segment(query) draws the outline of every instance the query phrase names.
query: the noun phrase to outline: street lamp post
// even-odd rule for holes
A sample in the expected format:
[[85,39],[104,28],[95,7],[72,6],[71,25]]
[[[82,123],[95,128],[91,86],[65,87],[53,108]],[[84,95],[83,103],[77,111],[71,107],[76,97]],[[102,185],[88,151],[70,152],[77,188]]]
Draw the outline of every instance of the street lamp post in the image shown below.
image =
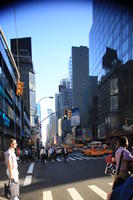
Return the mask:
[[[43,97],[38,100],[36,104],[36,105],[40,104],[41,101],[45,99],[53,99],[55,97],[51,96],[46,96],[48,97]],[[42,133],[41,132],[41,124],[38,120],[36,121],[38,121],[37,124],[37,126],[36,126],[38,130],[38,132]],[[37,119],[37,106],[36,108],[36,115],[35,113],[36,119]]]
[[53,99],[55,97],[52,96],[48,96],[50,97],[44,97],[38,100],[37,103],[38,104],[44,99],[48,98]]

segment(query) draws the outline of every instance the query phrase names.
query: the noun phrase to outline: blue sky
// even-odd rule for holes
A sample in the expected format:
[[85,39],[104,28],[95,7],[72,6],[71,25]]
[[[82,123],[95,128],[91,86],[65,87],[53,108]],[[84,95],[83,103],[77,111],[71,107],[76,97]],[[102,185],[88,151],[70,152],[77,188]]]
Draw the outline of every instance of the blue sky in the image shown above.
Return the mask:
[[[26,37],[32,37],[32,55],[33,63],[36,74],[36,95],[37,101],[41,98],[45,96],[54,96],[58,91],[58,87],[60,80],[68,76],[68,62],[71,55],[71,46],[89,46],[89,33],[92,23],[92,8],[91,1],[86,1],[81,1],[37,1],[33,3],[18,5],[15,6],[16,19],[17,29],[17,38]],[[0,26],[3,31],[10,48],[10,39],[11,39],[16,37],[15,24],[14,6],[12,5],[5,9],[0,11]],[[45,106],[45,108],[52,108],[54,111],[54,100],[49,99],[45,99],[41,106]]]

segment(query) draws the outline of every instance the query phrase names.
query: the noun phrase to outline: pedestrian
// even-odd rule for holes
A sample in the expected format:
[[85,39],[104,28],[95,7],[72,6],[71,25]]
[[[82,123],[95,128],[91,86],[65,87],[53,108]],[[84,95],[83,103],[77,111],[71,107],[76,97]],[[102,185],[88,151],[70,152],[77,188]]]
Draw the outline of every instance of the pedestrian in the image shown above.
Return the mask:
[[46,151],[44,147],[42,147],[40,151],[41,164],[45,165],[46,157]]
[[[115,178],[112,189],[113,190],[120,186],[120,185],[124,184],[124,183],[129,176],[130,178],[131,172],[129,170],[129,164],[133,164],[133,157],[129,151],[127,149],[128,145],[128,141],[127,137],[123,137],[125,136],[121,137],[120,137],[118,141],[118,148],[115,154],[116,169],[116,173]],[[110,199],[110,195],[111,193],[108,194],[108,199]]]
[[[8,177],[9,181],[13,187],[11,187],[15,189],[12,189],[16,191],[12,191],[11,189],[11,196],[10,200],[19,200],[18,196],[19,196],[19,174],[18,169],[17,158],[15,152],[15,148],[16,150],[17,144],[16,139],[10,139],[10,145],[9,149],[5,152],[5,160],[7,168],[6,173]],[[14,193],[18,195],[15,196],[14,197]]]
[[57,154],[55,148],[54,149],[53,155],[55,162],[57,158]]
[[116,188],[109,194],[108,193],[108,198],[106,199],[111,200],[131,200],[133,197],[133,176],[129,176],[131,177],[128,177],[126,181],[120,186]]
[[121,137],[120,136],[118,143],[119,147],[116,152],[115,154],[116,170],[116,177],[114,181],[113,188],[113,189],[117,187],[118,186],[119,186],[124,183],[126,179],[130,176],[129,165],[130,161],[131,162],[133,163],[133,157],[129,151],[127,150],[128,146],[128,141],[127,137],[123,137],[125,136]]
[[68,151],[66,147],[63,147],[62,152],[63,157],[65,162],[67,162]]

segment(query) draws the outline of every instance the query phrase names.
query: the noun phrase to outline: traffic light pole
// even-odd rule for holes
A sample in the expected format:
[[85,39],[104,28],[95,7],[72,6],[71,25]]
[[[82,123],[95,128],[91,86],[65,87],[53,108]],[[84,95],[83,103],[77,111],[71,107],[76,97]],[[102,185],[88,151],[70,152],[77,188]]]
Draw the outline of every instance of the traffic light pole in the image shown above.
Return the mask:
[[66,107],[65,107],[61,109],[60,109],[53,113],[52,113],[40,121],[40,124],[51,116],[57,113],[62,110],[66,109]]

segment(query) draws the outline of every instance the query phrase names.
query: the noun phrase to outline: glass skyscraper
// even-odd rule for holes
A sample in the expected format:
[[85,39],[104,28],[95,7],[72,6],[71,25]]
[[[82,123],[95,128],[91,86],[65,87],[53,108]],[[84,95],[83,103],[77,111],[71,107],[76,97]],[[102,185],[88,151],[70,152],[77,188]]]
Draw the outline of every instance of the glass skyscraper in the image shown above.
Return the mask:
[[117,50],[118,58],[123,61],[123,64],[127,62],[128,60],[133,59],[133,17],[132,12],[128,4],[127,5],[121,4],[116,1],[111,0],[107,1],[103,0],[93,0],[93,21],[91,29],[89,36],[89,63],[90,75],[93,76],[98,76],[99,81],[101,77],[100,76],[105,75],[105,71],[102,67],[102,58],[105,53],[107,47]]

